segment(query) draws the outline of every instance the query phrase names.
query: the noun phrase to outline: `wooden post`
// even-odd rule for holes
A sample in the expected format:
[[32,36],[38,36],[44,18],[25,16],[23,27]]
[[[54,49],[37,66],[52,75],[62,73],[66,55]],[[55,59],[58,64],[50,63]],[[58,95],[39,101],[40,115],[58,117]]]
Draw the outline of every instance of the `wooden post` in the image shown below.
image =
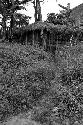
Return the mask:
[[58,44],[59,46],[58,41],[59,43],[58,38],[58,34],[57,36],[56,47],[56,51],[58,51]]
[[44,32],[43,37],[43,49],[46,50],[46,34]]
[[26,40],[25,44],[27,45],[27,41],[28,43],[27,38],[27,32],[26,34]]
[[50,32],[49,35],[49,51],[51,50],[50,46],[51,48],[50,43]]
[[48,36],[48,46],[50,52],[50,33]]
[[43,49],[46,50],[46,41],[44,37],[43,42]]
[[38,43],[38,30],[37,32],[37,45]]
[[39,43],[38,38],[38,30],[37,32],[37,39],[35,45],[36,43],[36,47],[38,47],[38,41]]
[[[43,28],[41,31],[41,35],[40,33],[42,42],[43,44]],[[42,44],[41,45],[42,47]]]
[[33,29],[33,43],[32,43],[34,47],[35,42],[34,31]]

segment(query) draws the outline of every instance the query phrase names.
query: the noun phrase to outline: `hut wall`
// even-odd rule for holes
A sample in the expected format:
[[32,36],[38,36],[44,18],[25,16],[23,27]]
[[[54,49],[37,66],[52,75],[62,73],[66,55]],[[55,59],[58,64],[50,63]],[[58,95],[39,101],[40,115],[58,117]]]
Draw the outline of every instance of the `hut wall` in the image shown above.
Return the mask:
[[41,30],[35,30],[34,33],[35,38],[34,36],[35,42],[35,44],[39,44],[37,45],[41,46],[41,40],[42,42],[41,37]]
[[50,50],[53,54],[55,52],[56,48],[56,39],[57,35],[54,33],[50,33],[50,37],[49,35],[50,39],[49,37],[50,46]]
[[28,31],[27,34],[27,44],[28,44],[32,45],[33,41],[33,32],[32,31]]
[[51,43],[50,38],[50,32],[47,32],[47,39],[46,43],[47,49],[46,47],[47,51],[50,51],[50,41]]
[[[35,44],[39,44],[40,47],[41,45],[41,40],[42,42],[41,38],[41,34],[40,36],[41,31],[40,30],[36,30],[34,31],[30,31],[24,32],[21,36],[21,42],[24,42],[26,45],[26,43],[31,45]],[[19,38],[20,40],[20,35]]]

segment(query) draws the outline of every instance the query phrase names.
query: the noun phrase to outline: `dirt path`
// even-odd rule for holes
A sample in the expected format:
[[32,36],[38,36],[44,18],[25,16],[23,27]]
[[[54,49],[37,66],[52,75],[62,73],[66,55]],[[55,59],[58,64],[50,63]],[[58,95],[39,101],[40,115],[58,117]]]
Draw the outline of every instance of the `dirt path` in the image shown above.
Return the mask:
[[31,120],[29,115],[25,114],[19,114],[18,116],[14,116],[10,118],[5,122],[0,124],[1,125],[39,125],[41,124],[37,123],[36,122]]

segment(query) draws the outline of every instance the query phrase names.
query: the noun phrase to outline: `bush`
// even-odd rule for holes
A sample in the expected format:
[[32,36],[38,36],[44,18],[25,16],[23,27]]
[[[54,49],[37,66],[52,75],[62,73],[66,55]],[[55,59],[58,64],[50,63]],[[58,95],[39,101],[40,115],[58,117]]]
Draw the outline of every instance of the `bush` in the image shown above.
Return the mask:
[[58,68],[60,73],[59,72],[58,82],[56,79],[55,83],[56,85],[56,81],[58,85],[56,89],[55,87],[55,91],[59,92],[58,93],[58,95],[61,99],[59,103],[58,108],[59,115],[61,118],[63,122],[66,118],[69,119],[70,123],[70,124],[74,124],[77,120],[81,125],[81,122],[83,118],[83,92],[82,94],[83,86],[83,46],[82,44],[78,44],[78,45],[72,47],[66,48],[61,48],[55,56],[55,63],[60,67]]
[[50,82],[54,77],[55,76],[54,71],[53,62],[51,62],[52,59],[50,55],[48,57],[48,54],[42,50],[38,48],[35,48],[31,46],[25,46],[17,44],[9,44],[3,43],[5,44],[0,43],[0,120],[4,120],[6,115],[6,118],[8,114],[17,114],[21,112],[25,112],[31,109],[38,104],[44,94],[45,95],[49,90],[51,85]]
[[39,122],[44,125],[57,125],[55,124],[62,125],[68,124],[71,125],[76,124],[77,121],[80,124],[82,124],[83,116],[83,91],[82,93],[83,87],[83,66],[82,62],[83,58],[83,45],[81,44],[72,47],[66,48],[67,47],[61,48],[55,54],[55,58],[54,62],[50,55],[42,50],[38,48],[35,49],[34,47],[30,46],[28,47],[16,44],[1,44],[0,47],[0,117],[2,121],[6,115],[11,114],[17,114],[31,110],[32,114],[31,118],[36,121]]
[[82,62],[83,58],[83,45],[81,44],[78,45],[73,47],[65,48],[61,48],[55,56],[55,68],[56,66],[55,76],[53,80],[51,80],[51,86],[49,92],[45,94],[42,98],[40,102],[40,107],[34,109],[33,112],[32,118],[36,121],[37,121],[43,124],[50,125],[57,125],[55,124],[63,125],[67,124],[69,125],[78,124],[82,124],[83,118],[83,91],[82,93],[83,87],[83,66]]

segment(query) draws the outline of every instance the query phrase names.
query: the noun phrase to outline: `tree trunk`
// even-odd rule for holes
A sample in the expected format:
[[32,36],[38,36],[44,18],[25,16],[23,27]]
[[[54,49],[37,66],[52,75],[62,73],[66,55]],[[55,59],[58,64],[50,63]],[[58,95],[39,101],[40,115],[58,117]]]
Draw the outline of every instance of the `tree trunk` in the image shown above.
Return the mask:
[[43,20],[42,19],[41,10],[40,1],[39,0],[35,0],[34,4],[35,14],[35,22]]
[[3,39],[7,38],[6,37],[6,17],[7,16],[3,15],[2,23],[3,31]]
[[14,21],[13,12],[12,12],[10,24],[10,35],[9,33],[10,37],[10,43],[12,41],[13,33]]
[[13,17],[14,11],[14,0],[11,0],[12,4],[11,15],[10,19],[11,17],[10,25],[10,40],[12,40],[13,31],[14,23],[14,15]]
[[35,6],[35,22],[37,22],[37,8]]

